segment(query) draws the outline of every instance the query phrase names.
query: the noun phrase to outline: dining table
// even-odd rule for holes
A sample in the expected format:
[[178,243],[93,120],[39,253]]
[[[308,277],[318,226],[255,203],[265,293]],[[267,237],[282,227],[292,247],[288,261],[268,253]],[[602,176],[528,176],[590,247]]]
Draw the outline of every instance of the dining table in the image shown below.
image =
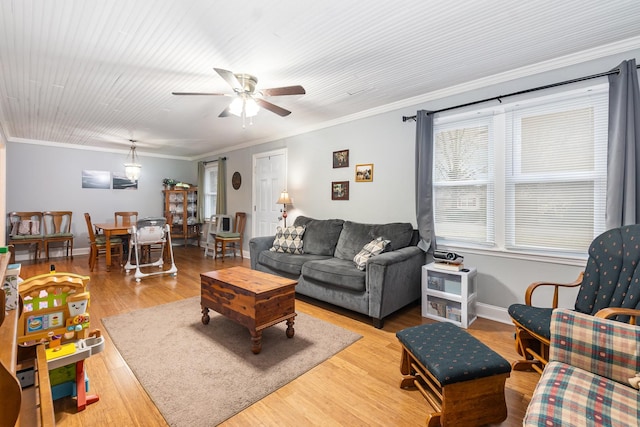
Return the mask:
[[[95,223],[94,225],[95,229],[104,233],[106,241],[105,243],[106,247],[106,265],[107,271],[110,271],[111,263],[111,236],[130,235],[130,225],[116,224],[112,222],[110,223]],[[124,263],[124,259],[120,261]]]

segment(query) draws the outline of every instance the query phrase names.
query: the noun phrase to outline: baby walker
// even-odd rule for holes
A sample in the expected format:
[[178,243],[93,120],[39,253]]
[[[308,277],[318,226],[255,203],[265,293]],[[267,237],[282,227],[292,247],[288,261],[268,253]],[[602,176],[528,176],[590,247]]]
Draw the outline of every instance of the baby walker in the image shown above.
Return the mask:
[[[125,266],[125,270],[127,273],[135,268],[135,276],[136,282],[140,282],[142,278],[159,274],[170,274],[175,277],[178,271],[175,265],[171,242],[170,227],[165,218],[143,218],[138,220],[136,224],[131,227],[131,234],[129,248],[128,260]],[[149,259],[151,256],[151,245],[161,245],[161,250],[158,260],[144,264],[140,263],[142,248],[148,247]],[[156,266],[162,270],[164,262],[163,257],[166,246],[171,257],[171,268],[167,270],[145,273],[140,270],[141,267],[149,267]],[[135,264],[131,264],[131,257],[135,250]]]

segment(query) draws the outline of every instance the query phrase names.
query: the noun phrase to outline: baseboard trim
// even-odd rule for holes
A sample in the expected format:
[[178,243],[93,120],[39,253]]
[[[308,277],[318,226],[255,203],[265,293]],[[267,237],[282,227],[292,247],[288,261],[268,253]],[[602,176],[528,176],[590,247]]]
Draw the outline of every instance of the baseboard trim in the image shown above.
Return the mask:
[[484,318],[502,323],[508,324],[512,324],[511,318],[508,313],[507,309],[500,307],[483,303],[476,302],[476,312],[478,316]]

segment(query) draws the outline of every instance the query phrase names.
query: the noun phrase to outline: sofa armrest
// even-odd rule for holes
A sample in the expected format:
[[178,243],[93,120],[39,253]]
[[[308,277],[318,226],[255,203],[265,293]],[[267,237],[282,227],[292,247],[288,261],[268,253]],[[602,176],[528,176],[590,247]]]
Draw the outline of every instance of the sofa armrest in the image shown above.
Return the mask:
[[416,246],[410,246],[393,251],[380,254],[369,259],[366,268],[366,284],[369,294],[369,315],[376,319],[381,319],[421,297],[421,267],[426,263],[426,253]]
[[274,236],[262,236],[260,237],[255,237],[251,238],[249,242],[250,256],[251,268],[255,270],[258,260],[259,255],[263,250],[267,250],[273,246]]
[[555,309],[552,314],[550,348],[549,360],[562,362],[627,385],[629,378],[634,377],[636,372],[640,372],[640,327],[612,320],[600,318],[566,309]]

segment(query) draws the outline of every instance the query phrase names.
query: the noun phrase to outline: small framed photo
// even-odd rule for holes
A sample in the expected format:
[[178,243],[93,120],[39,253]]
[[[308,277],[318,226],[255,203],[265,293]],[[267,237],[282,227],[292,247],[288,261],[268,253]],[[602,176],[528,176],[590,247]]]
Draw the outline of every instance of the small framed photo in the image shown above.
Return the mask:
[[339,168],[348,167],[349,165],[349,150],[339,150],[341,151],[337,151],[333,152],[333,168]]
[[330,185],[332,185],[331,192],[332,196],[332,200],[349,200],[349,181],[335,181]]
[[357,182],[373,182],[373,169],[374,165],[372,164],[360,164],[356,165],[355,180]]

